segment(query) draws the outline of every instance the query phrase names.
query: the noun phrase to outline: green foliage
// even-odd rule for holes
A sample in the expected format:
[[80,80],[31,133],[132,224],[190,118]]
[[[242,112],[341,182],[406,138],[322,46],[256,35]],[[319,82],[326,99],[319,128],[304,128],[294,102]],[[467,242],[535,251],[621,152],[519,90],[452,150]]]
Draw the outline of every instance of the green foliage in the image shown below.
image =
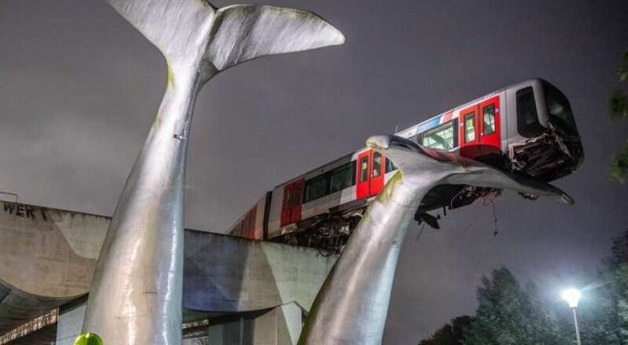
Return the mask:
[[613,161],[611,165],[611,178],[623,184],[628,176],[628,140],[616,153]]
[[609,103],[610,110],[612,119],[621,119],[625,120],[628,119],[628,97],[624,91],[619,89],[614,90]]
[[549,313],[539,295],[537,288],[531,283],[522,288],[512,273],[506,267],[492,271],[491,278],[483,277],[482,284],[478,289],[477,294],[479,305],[467,339],[465,345],[552,345],[567,344],[561,339],[556,319]]
[[618,307],[619,320],[620,322],[619,326],[622,337],[625,339],[625,343],[628,344],[628,231],[625,231],[622,237],[617,238],[613,243],[612,254],[607,264],[607,270],[611,281],[610,285],[616,296]]
[[595,300],[591,309],[587,311],[590,320],[583,330],[583,335],[590,343],[614,345],[628,345],[628,230],[623,235],[614,240],[610,255],[605,262],[603,270],[599,274],[599,280],[603,282],[595,293]]
[[[624,345],[628,345],[628,230],[623,235],[614,240],[610,255],[604,262],[602,269],[598,273],[585,278],[591,282],[589,286],[583,289],[583,300],[578,307],[578,323],[583,344]],[[575,339],[573,320],[571,312],[567,310],[566,305],[557,305],[557,312],[561,315],[560,326],[564,339]]]
[[622,62],[618,70],[618,78],[620,82],[623,82],[628,81],[628,49],[626,52],[625,50],[623,57]]
[[[609,106],[612,119],[628,120],[628,95],[623,88],[628,81],[628,50],[624,53],[622,61],[618,70],[618,78],[620,85],[620,87],[614,90],[609,102]],[[617,152],[611,166],[611,178],[623,184],[628,176],[628,141]]]
[[[434,333],[431,338],[421,341],[419,345],[559,345],[575,344],[575,331],[571,311],[563,301],[548,304],[540,298],[537,288],[532,283],[522,287],[512,273],[506,267],[492,271],[490,278],[484,276],[477,292],[479,305],[473,317],[463,316],[453,320]],[[582,344],[609,345],[628,345],[628,230],[613,241],[610,254],[604,262],[601,270],[596,274],[582,274],[580,279],[592,282],[583,292],[584,297],[578,308],[578,319]]]
[[446,324],[438,330],[428,339],[422,340],[419,345],[464,345],[464,340],[471,326],[473,318],[466,316],[462,316],[456,318],[451,321],[451,324]]

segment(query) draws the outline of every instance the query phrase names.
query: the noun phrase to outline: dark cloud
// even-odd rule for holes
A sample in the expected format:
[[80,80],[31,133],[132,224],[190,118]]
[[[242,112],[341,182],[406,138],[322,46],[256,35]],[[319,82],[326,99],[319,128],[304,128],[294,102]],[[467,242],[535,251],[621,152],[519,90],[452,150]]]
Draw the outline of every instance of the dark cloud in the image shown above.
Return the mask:
[[[440,232],[426,231],[417,241],[418,229],[413,227],[402,250],[384,342],[388,344],[413,344],[449,319],[475,310],[475,288],[482,274],[505,264],[521,278],[534,280],[548,297],[581,270],[594,270],[610,245],[610,239],[626,228],[628,217],[628,189],[608,182],[608,167],[614,148],[628,136],[628,125],[609,121],[606,104],[622,51],[628,48],[626,1],[552,1],[498,2],[321,0],[293,1],[268,0],[269,4],[312,9],[340,28],[348,39],[344,46],[253,61],[217,76],[201,93],[195,114],[186,187],[186,226],[221,232],[271,187],[361,146],[368,136],[406,127],[508,84],[539,76],[559,86],[571,100],[585,145],[586,162],[579,172],[556,183],[573,195],[578,203],[571,208],[545,200],[530,202],[509,194],[497,200],[499,236],[493,237],[493,208],[474,205],[448,214]],[[79,0],[37,1],[4,0],[0,8],[0,189],[19,193],[22,202],[106,215],[111,213],[157,109],[165,84],[164,60],[159,53],[104,2]]]

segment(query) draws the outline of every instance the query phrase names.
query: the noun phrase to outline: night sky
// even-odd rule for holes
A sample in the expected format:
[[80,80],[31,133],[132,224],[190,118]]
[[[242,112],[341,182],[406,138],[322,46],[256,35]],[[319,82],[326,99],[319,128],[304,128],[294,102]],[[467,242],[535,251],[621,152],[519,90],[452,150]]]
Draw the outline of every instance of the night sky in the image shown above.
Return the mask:
[[[628,228],[628,185],[621,186],[609,181],[608,168],[614,149],[628,137],[628,124],[610,121],[606,102],[615,83],[620,56],[628,46],[628,2],[624,0],[590,1],[428,1],[316,0],[290,1],[266,0],[268,4],[314,10],[344,32],[347,40],[343,46],[255,60],[221,74],[206,86],[199,97],[192,132],[186,187],[186,227],[222,232],[271,187],[361,147],[370,135],[391,133],[507,85],[535,77],[547,79],[564,92],[571,101],[585,149],[585,163],[576,174],[555,182],[577,200],[572,207],[546,200],[528,201],[508,192],[496,201],[498,236],[494,234],[493,208],[474,205],[448,213],[439,231],[427,230],[419,237],[419,227],[413,225],[401,252],[384,339],[384,344],[414,344],[453,317],[475,312],[475,290],[482,275],[505,265],[523,281],[533,280],[544,295],[556,304],[559,289],[579,280],[580,272],[595,272],[615,236]],[[0,3],[0,190],[19,194],[19,202],[111,216],[130,169],[150,127],[165,88],[165,63],[160,53],[103,1],[71,0],[5,0]],[[215,2],[216,7],[233,3],[225,1]]]

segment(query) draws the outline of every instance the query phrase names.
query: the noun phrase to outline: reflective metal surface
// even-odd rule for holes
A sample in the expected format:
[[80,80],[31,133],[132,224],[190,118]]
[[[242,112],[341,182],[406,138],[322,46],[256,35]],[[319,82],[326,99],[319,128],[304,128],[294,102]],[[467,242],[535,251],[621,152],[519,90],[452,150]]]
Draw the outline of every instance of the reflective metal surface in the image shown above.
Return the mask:
[[369,207],[365,215],[354,231],[348,243],[317,296],[300,338],[299,344],[320,345],[343,344],[369,345],[381,343],[388,309],[392,284],[400,249],[408,226],[425,194],[435,186],[443,184],[463,184],[513,190],[526,193],[554,197],[565,203],[573,203],[572,199],[556,187],[536,181],[515,179],[486,165],[448,153],[421,147],[405,139],[393,136],[377,136],[369,139],[366,144],[393,161],[399,170]]
[[189,129],[196,95],[205,82],[224,69],[260,56],[310,49],[343,43],[344,38],[340,32],[311,12],[257,5],[235,5],[216,10],[209,2],[197,0],[109,0],[110,4],[160,50],[165,56],[168,68],[167,88],[152,128],[129,176],[110,225],[92,283],[83,331],[98,334],[106,344],[181,344],[181,306],[183,247],[183,185]]

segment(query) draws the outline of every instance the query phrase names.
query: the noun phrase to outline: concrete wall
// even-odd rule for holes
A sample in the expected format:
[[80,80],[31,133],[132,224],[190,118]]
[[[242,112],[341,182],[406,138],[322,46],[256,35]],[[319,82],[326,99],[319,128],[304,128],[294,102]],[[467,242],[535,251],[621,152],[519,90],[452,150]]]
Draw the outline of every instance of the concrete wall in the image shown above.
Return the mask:
[[55,345],[72,345],[80,333],[85,315],[86,309],[86,304],[84,300],[83,302],[65,308],[61,308],[57,324],[57,331]]
[[[295,303],[289,303],[272,309],[255,313],[242,313],[219,317],[209,318],[211,325],[200,331],[195,329],[191,336],[184,337],[182,345],[273,345],[293,345],[297,343],[302,327],[302,309]],[[56,336],[55,345],[72,345],[74,341],[80,332],[86,309],[85,298],[79,303],[72,303],[72,305],[61,308],[56,328]]]
[[262,314],[251,316],[243,315],[227,322],[213,325],[208,327],[206,336],[201,336],[184,339],[182,345],[203,345],[207,344],[216,345],[295,345],[301,332],[302,326],[302,311],[300,307],[294,303],[290,303],[272,309]]
[[81,295],[87,291],[98,255],[110,220],[103,217],[6,202],[0,202],[0,251],[2,259],[0,267],[0,280],[7,284],[29,294],[54,298],[65,298]]
[[[97,258],[109,224],[109,218],[99,216],[0,201],[0,335],[24,322],[88,293]],[[184,282],[183,307],[191,310],[215,312],[240,312],[273,308],[288,303],[295,302],[307,311],[310,307],[315,296],[335,261],[335,257],[321,257],[317,250],[256,241],[205,232],[186,230],[185,237]]]
[[183,302],[185,308],[195,310],[229,312],[238,312],[267,309],[295,301],[305,310],[309,310],[317,293],[334,263],[336,257],[323,257],[314,249],[219,235],[209,235],[203,232],[187,231],[185,238],[186,243],[185,248]]
[[94,270],[96,260],[110,220],[104,217],[0,201],[0,335],[27,320],[65,303],[87,292]]

